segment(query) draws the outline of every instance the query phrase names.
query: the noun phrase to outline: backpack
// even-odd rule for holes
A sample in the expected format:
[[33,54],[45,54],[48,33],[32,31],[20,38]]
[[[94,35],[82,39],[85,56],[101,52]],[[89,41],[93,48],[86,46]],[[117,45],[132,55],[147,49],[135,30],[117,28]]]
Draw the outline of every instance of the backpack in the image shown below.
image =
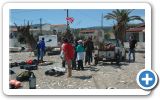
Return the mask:
[[21,82],[24,81],[29,81],[29,78],[32,72],[27,71],[23,71],[25,72],[22,72],[16,76],[16,80],[21,81]]

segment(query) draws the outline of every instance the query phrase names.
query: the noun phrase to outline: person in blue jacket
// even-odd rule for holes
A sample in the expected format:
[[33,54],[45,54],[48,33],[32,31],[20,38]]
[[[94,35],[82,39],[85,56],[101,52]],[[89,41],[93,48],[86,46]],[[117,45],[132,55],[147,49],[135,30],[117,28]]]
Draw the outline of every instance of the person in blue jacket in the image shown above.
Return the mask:
[[45,54],[45,42],[43,37],[42,40],[39,41],[37,45],[38,51],[38,61],[41,60],[39,61],[43,62],[43,57]]

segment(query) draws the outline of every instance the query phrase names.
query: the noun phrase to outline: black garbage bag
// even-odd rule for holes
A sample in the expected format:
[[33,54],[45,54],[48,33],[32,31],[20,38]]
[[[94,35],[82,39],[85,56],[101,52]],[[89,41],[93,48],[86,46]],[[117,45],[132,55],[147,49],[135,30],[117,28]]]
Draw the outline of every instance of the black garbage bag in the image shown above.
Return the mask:
[[14,67],[18,67],[16,66],[20,65],[16,62],[12,63],[10,63],[10,68]]
[[9,69],[10,76],[11,75],[16,73],[13,71],[14,70]]
[[28,65],[24,66],[24,69],[29,70],[37,70],[38,68],[38,66],[34,64],[32,65]]
[[65,72],[60,71],[56,71],[56,76],[55,74],[56,77],[61,76],[65,74]]
[[49,69],[51,70],[47,70],[45,73],[45,75],[54,76],[59,77],[57,76],[61,76],[65,74],[66,73],[62,71],[58,71],[54,69]]
[[34,59],[32,62],[32,64],[38,65],[38,60]]
[[56,74],[56,71],[53,69],[49,69],[51,70],[47,70],[45,73],[45,75],[47,75],[52,76]]
[[35,64],[29,65],[31,64],[28,64],[24,65],[20,65],[20,69],[33,70],[37,70],[38,68],[39,67]]
[[20,67],[22,65],[26,65],[27,63],[23,61],[19,63]]

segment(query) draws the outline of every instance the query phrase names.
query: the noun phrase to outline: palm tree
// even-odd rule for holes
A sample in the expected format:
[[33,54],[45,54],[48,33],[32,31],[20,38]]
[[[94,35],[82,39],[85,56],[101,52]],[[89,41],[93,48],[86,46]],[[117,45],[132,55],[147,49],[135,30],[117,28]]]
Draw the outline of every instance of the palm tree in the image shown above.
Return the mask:
[[128,23],[129,22],[135,20],[139,20],[143,22],[145,21],[139,16],[130,16],[131,12],[135,9],[120,9],[122,10],[117,9],[115,10],[113,10],[112,13],[109,13],[103,17],[107,19],[107,20],[112,19],[116,21],[116,25],[113,26],[114,31],[115,35],[115,37],[121,40],[122,42],[123,43],[125,36]]

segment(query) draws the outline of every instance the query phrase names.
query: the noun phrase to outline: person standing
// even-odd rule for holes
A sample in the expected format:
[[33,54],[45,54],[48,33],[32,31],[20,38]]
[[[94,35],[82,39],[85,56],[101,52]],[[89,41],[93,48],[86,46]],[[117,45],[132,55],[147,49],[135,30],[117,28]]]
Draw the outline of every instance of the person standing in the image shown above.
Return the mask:
[[77,68],[76,60],[77,56],[77,53],[76,48],[78,44],[77,39],[75,39],[74,44],[74,51],[75,51],[73,60],[72,61],[72,70],[76,70]]
[[37,50],[38,56],[38,63],[40,59],[41,62],[43,62],[43,57],[45,54],[45,42],[43,37],[42,40],[39,41],[37,45],[38,52]]
[[40,59],[40,41],[38,41],[37,44],[37,60],[39,63]]
[[60,56],[62,60],[62,67],[66,68],[65,67],[65,63],[66,64],[65,60],[64,53],[63,49],[65,44],[64,39],[63,37],[62,41],[61,50]]
[[92,55],[92,53],[94,49],[94,45],[92,41],[92,38],[90,36],[87,41],[86,41],[84,45],[86,54],[85,55],[85,65],[86,65],[87,61],[89,66],[91,62],[92,64],[92,58],[93,60]]
[[78,66],[78,70],[81,70],[79,69],[84,70],[83,63],[84,55],[84,51],[83,42],[84,41],[80,40],[79,39],[78,44],[76,48],[77,56]]
[[64,43],[63,50],[66,63],[67,61],[68,69],[68,76],[66,77],[71,77],[72,75],[72,66],[71,66],[73,58],[74,58],[74,48],[71,43],[69,43],[67,39],[64,39]]
[[135,48],[137,45],[137,40],[132,36],[130,36],[129,39],[129,58],[128,56],[129,60],[129,64],[131,61],[131,53],[133,56],[133,62],[135,62]]

